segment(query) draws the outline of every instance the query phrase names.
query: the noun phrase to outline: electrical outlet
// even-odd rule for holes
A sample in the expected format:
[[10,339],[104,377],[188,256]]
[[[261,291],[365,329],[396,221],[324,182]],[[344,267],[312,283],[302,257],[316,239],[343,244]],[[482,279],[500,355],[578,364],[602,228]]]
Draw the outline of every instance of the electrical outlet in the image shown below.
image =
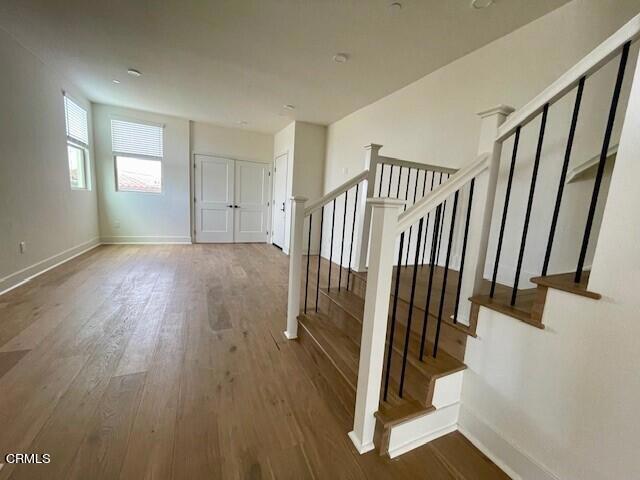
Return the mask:
[[23,254],[26,252],[26,243],[25,241],[21,241],[19,244],[20,253]]

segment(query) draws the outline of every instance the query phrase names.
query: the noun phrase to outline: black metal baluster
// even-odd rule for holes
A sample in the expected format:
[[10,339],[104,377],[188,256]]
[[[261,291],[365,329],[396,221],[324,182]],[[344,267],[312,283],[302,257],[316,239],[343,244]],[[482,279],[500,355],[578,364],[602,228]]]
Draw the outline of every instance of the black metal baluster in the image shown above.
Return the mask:
[[[409,310],[406,328],[404,348],[399,390],[399,395],[402,399],[407,359],[411,332],[411,328],[414,304],[417,275],[417,269],[414,265],[412,280],[412,284],[410,297]],[[421,240],[424,218],[421,218],[419,222],[417,236],[417,243],[419,244]],[[419,254],[419,249],[416,248],[415,257],[415,265],[417,265]]]
[[503,209],[500,232],[499,235],[495,261],[490,292],[490,297],[493,298],[495,290],[498,268],[503,240],[510,196],[517,152],[520,136],[521,126],[517,126],[516,130],[511,162]]
[[394,165],[392,163],[391,165],[389,178],[389,182],[388,189],[387,198],[392,198],[390,197],[391,191],[391,184],[392,182]]
[[[414,192],[413,201],[412,205],[415,205],[417,196],[418,182],[419,174],[420,170],[416,168],[416,175],[414,185]],[[412,230],[412,226],[410,226],[409,235],[407,246],[405,264],[408,268],[408,263],[410,250]],[[416,245],[416,251],[419,251],[419,241]],[[415,269],[417,267],[417,263],[414,266]]]
[[400,278],[400,270],[401,254],[403,249],[404,237],[404,231],[400,237],[400,241],[398,259],[398,265],[396,269],[396,274],[394,292],[392,314],[389,337],[388,349],[386,366],[385,381],[383,398],[385,402],[387,398],[389,384],[391,367],[396,320],[397,316],[397,308],[399,292]]
[[346,289],[349,290],[350,282],[351,269],[352,257],[353,245],[355,228],[356,216],[357,205],[359,189],[359,184],[357,184],[356,187],[354,205],[352,225],[351,239],[349,255],[349,262],[347,280],[347,285]]
[[397,187],[396,198],[399,199],[400,187],[402,175],[402,166],[400,166],[399,171],[398,183]]
[[304,313],[307,314],[307,304],[308,292],[309,278],[310,256],[311,239],[312,225],[313,214],[310,214],[309,219],[308,247],[307,258],[306,273],[305,290]]
[[453,322],[457,324],[459,305],[460,297],[463,277],[466,253],[470,220],[473,198],[475,182],[475,178],[473,178],[470,183],[469,198],[466,219],[461,257],[460,271],[459,271],[454,314]]
[[346,217],[348,197],[348,189],[345,193],[345,197],[343,217],[342,236],[342,240],[340,257],[339,272],[339,282],[338,291],[342,290],[341,289],[341,281],[343,266],[344,241],[345,230],[346,224]]
[[521,242],[513,288],[510,302],[511,306],[515,305],[517,295],[517,291],[526,242],[531,212],[535,191],[536,183],[544,137],[549,104],[545,104],[543,110],[536,153],[531,181],[529,194],[526,211]]
[[[426,191],[426,183],[428,171],[424,169],[422,193],[421,198],[421,199],[424,198]],[[420,244],[417,244],[416,247],[417,251],[422,249],[422,260],[420,263],[421,267],[424,263],[424,250]],[[428,227],[428,220],[427,223],[426,227],[424,231],[425,232],[424,237],[424,241],[426,244],[426,240],[427,234],[426,234]]]
[[[407,244],[405,264],[405,267],[408,267],[409,252],[410,250],[412,231],[412,226],[411,224],[409,231],[408,239]],[[410,180],[411,170],[410,168],[407,182],[407,186],[406,199],[404,200],[408,200],[408,196]],[[415,185],[417,189],[417,182],[419,170],[416,169],[416,176]],[[407,205],[405,202],[404,210],[406,211]],[[414,204],[415,202],[415,191],[414,193]]]
[[581,249],[576,273],[574,279],[574,283],[580,283],[587,251],[592,226],[607,157],[620,94],[623,81],[630,45],[630,41],[624,45],[622,52],[615,86],[608,119],[594,186]]
[[579,82],[572,118],[562,170],[560,177],[551,226],[542,271],[542,276],[546,276],[548,269],[552,247],[556,229],[563,193],[567,172],[572,150],[573,144],[583,92],[586,77],[582,77]]
[[[422,265],[424,265],[424,260],[426,252],[427,238],[427,233],[429,225],[430,215],[430,211],[427,215],[427,220],[425,230],[425,237],[423,247],[422,258],[423,256],[423,261]],[[431,182],[430,187],[430,192],[434,191],[433,190],[435,177],[435,170],[432,174]]]
[[457,190],[454,196],[454,201],[451,220],[446,258],[445,263],[445,267],[442,286],[436,331],[432,356],[435,358],[437,354],[442,318],[444,307],[448,274],[452,245],[455,224],[455,220],[459,193]]
[[435,244],[437,237],[437,225],[440,217],[441,205],[438,205],[435,212],[431,246],[429,279],[427,289],[427,295],[425,305],[423,323],[421,338],[420,353],[419,357],[422,362],[424,355],[425,342],[427,334],[429,312],[432,290],[434,271],[435,268],[434,263],[436,248]]
[[328,282],[327,291],[329,292],[331,287],[331,283],[332,261],[333,246],[334,234],[335,213],[336,201],[335,197],[333,201],[332,212],[331,237],[330,246],[329,269]]
[[[437,252],[436,263],[437,265],[439,263],[440,253],[444,228],[444,224],[446,215],[446,208],[447,202],[445,199],[443,206],[443,210],[442,217],[440,225],[440,232],[439,236]],[[447,173],[447,181],[450,177],[450,174]]]
[[[439,251],[438,244],[439,235],[440,229],[441,228],[440,223],[437,224],[438,234],[436,234],[436,251]],[[438,187],[442,185],[443,177],[443,172],[439,172],[440,174],[438,183]],[[439,222],[442,222],[442,217],[439,217]],[[436,258],[436,265],[437,263],[437,256]],[[434,227],[436,226],[435,224]]]
[[315,308],[316,314],[318,311],[319,291],[320,281],[321,261],[322,255],[321,257],[322,241],[323,230],[324,216],[324,206],[323,204],[321,211],[320,237],[319,240],[319,250],[317,272],[316,298],[315,301]]
[[383,162],[381,165],[380,179],[379,182],[378,197],[382,196],[381,195],[382,183],[383,182],[384,170],[385,165]]

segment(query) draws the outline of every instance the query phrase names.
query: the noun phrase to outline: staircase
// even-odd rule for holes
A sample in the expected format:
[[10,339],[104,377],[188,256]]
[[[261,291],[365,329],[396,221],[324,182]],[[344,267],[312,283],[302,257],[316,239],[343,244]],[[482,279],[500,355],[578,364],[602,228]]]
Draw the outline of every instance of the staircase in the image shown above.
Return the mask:
[[[353,427],[349,435],[360,454],[374,449],[392,458],[457,429],[465,365],[465,353],[468,337],[475,337],[482,308],[492,310],[529,326],[544,330],[545,304],[550,289],[598,301],[602,296],[590,288],[589,252],[600,233],[597,224],[598,205],[606,200],[600,192],[616,123],[622,121],[618,111],[631,43],[640,36],[640,15],[629,22],[520,110],[501,106],[482,112],[479,147],[476,159],[460,170],[382,156],[380,144],[367,145],[364,171],[308,206],[302,197],[292,198],[291,254],[286,338],[303,341],[327,357],[356,396]],[[575,239],[577,265],[573,271],[554,271],[552,252],[558,241],[560,217],[584,89],[589,86],[588,79],[611,61],[617,66],[592,194],[584,203],[584,233]],[[553,201],[544,207],[549,210],[550,223],[534,222],[536,190],[548,116],[558,113],[552,107],[561,99],[575,92],[559,178],[552,178],[557,187]],[[543,254],[535,257],[537,276],[523,274],[524,255],[531,252],[530,224],[548,234]],[[511,194],[515,168],[524,169],[529,198],[523,210],[514,217]],[[518,164],[520,135],[525,129],[534,129],[537,139],[532,166]],[[517,237],[514,270],[505,275],[505,237]],[[619,138],[620,151],[634,141],[631,134]],[[501,210],[494,220],[494,202],[505,192]],[[505,142],[512,146],[502,161]]]
[[[404,343],[407,333],[406,320],[410,303],[408,289],[400,288],[397,305],[398,321],[391,352],[392,357],[386,401],[382,393],[380,400],[380,407],[376,414],[377,421],[376,444],[380,454],[388,454],[393,457],[404,452],[409,446],[403,444],[402,428],[410,427],[411,421],[419,420],[427,426],[421,428],[423,443],[455,429],[456,407],[459,399],[462,382],[462,371],[466,368],[463,362],[467,334],[472,334],[464,327],[447,319],[440,341],[440,349],[436,358],[432,358],[439,300],[430,307],[425,346],[425,361],[419,361],[421,330],[424,313],[424,297],[415,300],[413,316],[421,321],[413,323],[409,336],[409,350],[402,397],[398,396]],[[338,289],[336,284],[328,288],[328,260],[320,258],[321,282],[309,281],[309,291],[310,300],[304,313],[304,300],[301,305],[302,312],[298,318],[300,327],[299,336],[301,342],[308,342],[329,358],[355,395],[357,383],[358,367],[367,275],[342,269],[342,276],[351,280]],[[417,284],[427,284],[430,266],[418,266]],[[412,276],[414,267],[400,267],[401,283],[406,285]],[[310,278],[317,278],[318,255],[310,259]],[[456,287],[454,282],[447,297],[455,297]],[[334,264],[331,269],[334,275],[340,271],[340,265]],[[448,315],[453,313],[450,303],[446,306]],[[438,277],[442,276],[442,268],[436,267]],[[315,300],[316,292],[318,296],[317,312]],[[392,294],[390,301],[390,308],[395,298]]]

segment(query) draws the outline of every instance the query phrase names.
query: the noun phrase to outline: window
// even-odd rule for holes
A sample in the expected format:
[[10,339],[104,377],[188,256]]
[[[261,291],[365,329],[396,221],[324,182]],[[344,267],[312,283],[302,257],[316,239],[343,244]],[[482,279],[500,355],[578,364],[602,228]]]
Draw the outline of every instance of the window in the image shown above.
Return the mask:
[[89,189],[89,180],[88,129],[88,119],[86,110],[73,101],[65,93],[64,98],[65,117],[67,141],[68,164],[70,179],[70,184],[72,189]]
[[118,191],[150,193],[161,193],[162,187],[163,125],[139,123],[115,119],[111,119],[112,149],[115,161],[116,183]]

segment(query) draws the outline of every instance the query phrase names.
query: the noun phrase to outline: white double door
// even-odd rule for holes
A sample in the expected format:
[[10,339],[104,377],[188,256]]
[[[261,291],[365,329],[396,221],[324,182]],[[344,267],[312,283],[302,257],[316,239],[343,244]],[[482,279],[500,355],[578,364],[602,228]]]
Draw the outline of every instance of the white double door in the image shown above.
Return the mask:
[[223,157],[195,154],[195,240],[200,243],[267,242],[268,236],[269,198],[269,184],[270,174],[269,166],[265,164],[229,159]]

